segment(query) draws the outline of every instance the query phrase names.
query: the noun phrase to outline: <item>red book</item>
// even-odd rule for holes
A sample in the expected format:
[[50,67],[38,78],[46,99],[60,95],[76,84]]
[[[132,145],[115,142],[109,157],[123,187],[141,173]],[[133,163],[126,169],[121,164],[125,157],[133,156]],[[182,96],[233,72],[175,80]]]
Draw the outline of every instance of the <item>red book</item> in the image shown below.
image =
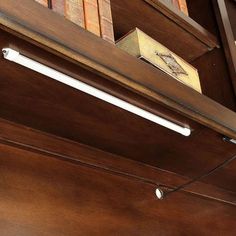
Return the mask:
[[37,2],[41,4],[46,7],[48,7],[48,0],[34,0]]
[[65,14],[65,0],[51,0],[51,4],[52,10],[64,16]]
[[188,12],[188,10],[186,0],[178,0],[179,4],[179,7],[181,11],[187,15],[189,15]]
[[176,8],[180,10],[179,3],[179,1],[177,0],[172,0],[172,3]]
[[65,17],[69,20],[78,25],[84,28],[85,28],[84,13],[84,11],[83,0],[65,0]]
[[113,24],[112,17],[110,0],[98,0],[98,6],[100,19],[101,37],[107,41],[113,43],[115,42],[114,37]]
[[89,31],[97,35],[98,36],[100,36],[100,24],[99,17],[98,4],[97,0],[84,0],[84,5],[85,23],[85,28]]

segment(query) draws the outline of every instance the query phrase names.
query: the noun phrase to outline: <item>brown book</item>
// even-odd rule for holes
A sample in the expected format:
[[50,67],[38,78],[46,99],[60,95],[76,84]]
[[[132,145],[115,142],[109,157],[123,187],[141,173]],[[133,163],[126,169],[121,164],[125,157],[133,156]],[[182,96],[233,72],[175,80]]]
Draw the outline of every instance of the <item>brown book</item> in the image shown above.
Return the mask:
[[34,0],[37,2],[41,4],[46,7],[48,7],[48,0]]
[[64,16],[65,14],[65,0],[51,0],[51,4],[52,10]]
[[178,0],[179,4],[179,7],[181,11],[187,15],[189,15],[188,12],[188,10],[186,0]]
[[84,15],[84,11],[83,0],[65,0],[65,17],[69,20],[78,25],[84,28],[85,28]]
[[172,3],[176,8],[180,10],[179,3],[179,1],[177,0],[172,0]]
[[114,43],[114,35],[113,26],[111,9],[110,0],[98,0],[98,6],[100,19],[101,37],[107,41],[113,43]]
[[85,23],[85,28],[89,31],[97,35],[98,36],[100,36],[100,26],[99,17],[98,4],[97,0],[84,0],[84,5]]

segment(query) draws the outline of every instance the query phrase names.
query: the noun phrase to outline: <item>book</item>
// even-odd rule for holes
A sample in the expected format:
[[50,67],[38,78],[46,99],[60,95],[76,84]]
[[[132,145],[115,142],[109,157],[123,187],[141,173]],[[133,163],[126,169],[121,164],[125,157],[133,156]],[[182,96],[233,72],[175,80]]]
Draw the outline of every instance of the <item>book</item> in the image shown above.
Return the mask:
[[172,0],[166,0],[164,1],[168,4],[172,4]]
[[187,15],[189,15],[188,12],[188,10],[186,0],[178,0],[180,10]]
[[98,5],[100,22],[101,36],[103,39],[111,43],[113,43],[115,42],[114,37],[113,24],[112,17],[110,0],[98,0]]
[[64,16],[65,14],[65,0],[50,0],[51,2],[51,6],[52,10]]
[[172,0],[172,3],[176,8],[180,10],[179,3],[179,1],[177,0]]
[[65,17],[69,20],[78,25],[84,28],[85,28],[84,11],[83,0],[65,0]]
[[99,17],[98,4],[97,0],[84,0],[84,6],[85,24],[85,28],[89,31],[93,33],[98,36],[100,36],[100,24]]
[[34,0],[37,2],[41,4],[46,7],[48,7],[48,0]]

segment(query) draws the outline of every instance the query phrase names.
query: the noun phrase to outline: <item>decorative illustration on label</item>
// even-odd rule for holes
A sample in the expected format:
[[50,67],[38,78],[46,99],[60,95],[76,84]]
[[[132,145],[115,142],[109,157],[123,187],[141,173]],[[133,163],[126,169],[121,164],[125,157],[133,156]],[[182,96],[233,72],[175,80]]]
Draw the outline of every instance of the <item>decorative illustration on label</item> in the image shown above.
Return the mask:
[[188,75],[187,73],[182,67],[171,54],[164,54],[156,52],[156,53],[166,64],[171,70],[173,74],[177,76],[181,74]]

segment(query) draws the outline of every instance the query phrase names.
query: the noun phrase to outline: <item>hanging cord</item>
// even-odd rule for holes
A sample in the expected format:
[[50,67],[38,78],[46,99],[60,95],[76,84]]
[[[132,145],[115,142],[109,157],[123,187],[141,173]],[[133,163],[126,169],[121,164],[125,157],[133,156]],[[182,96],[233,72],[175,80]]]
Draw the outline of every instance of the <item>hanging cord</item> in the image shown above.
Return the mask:
[[[164,192],[160,189],[159,188],[156,190],[156,194],[159,199],[162,199],[166,197],[166,196],[178,191],[193,183],[202,179],[212,174],[220,169],[224,167],[230,163],[234,160],[236,159],[236,155],[234,155],[234,156],[226,160],[222,163],[218,165],[212,169],[208,172],[202,175],[198,176],[195,178],[179,186],[168,191]],[[228,138],[224,137],[223,140],[225,141],[229,141]]]

